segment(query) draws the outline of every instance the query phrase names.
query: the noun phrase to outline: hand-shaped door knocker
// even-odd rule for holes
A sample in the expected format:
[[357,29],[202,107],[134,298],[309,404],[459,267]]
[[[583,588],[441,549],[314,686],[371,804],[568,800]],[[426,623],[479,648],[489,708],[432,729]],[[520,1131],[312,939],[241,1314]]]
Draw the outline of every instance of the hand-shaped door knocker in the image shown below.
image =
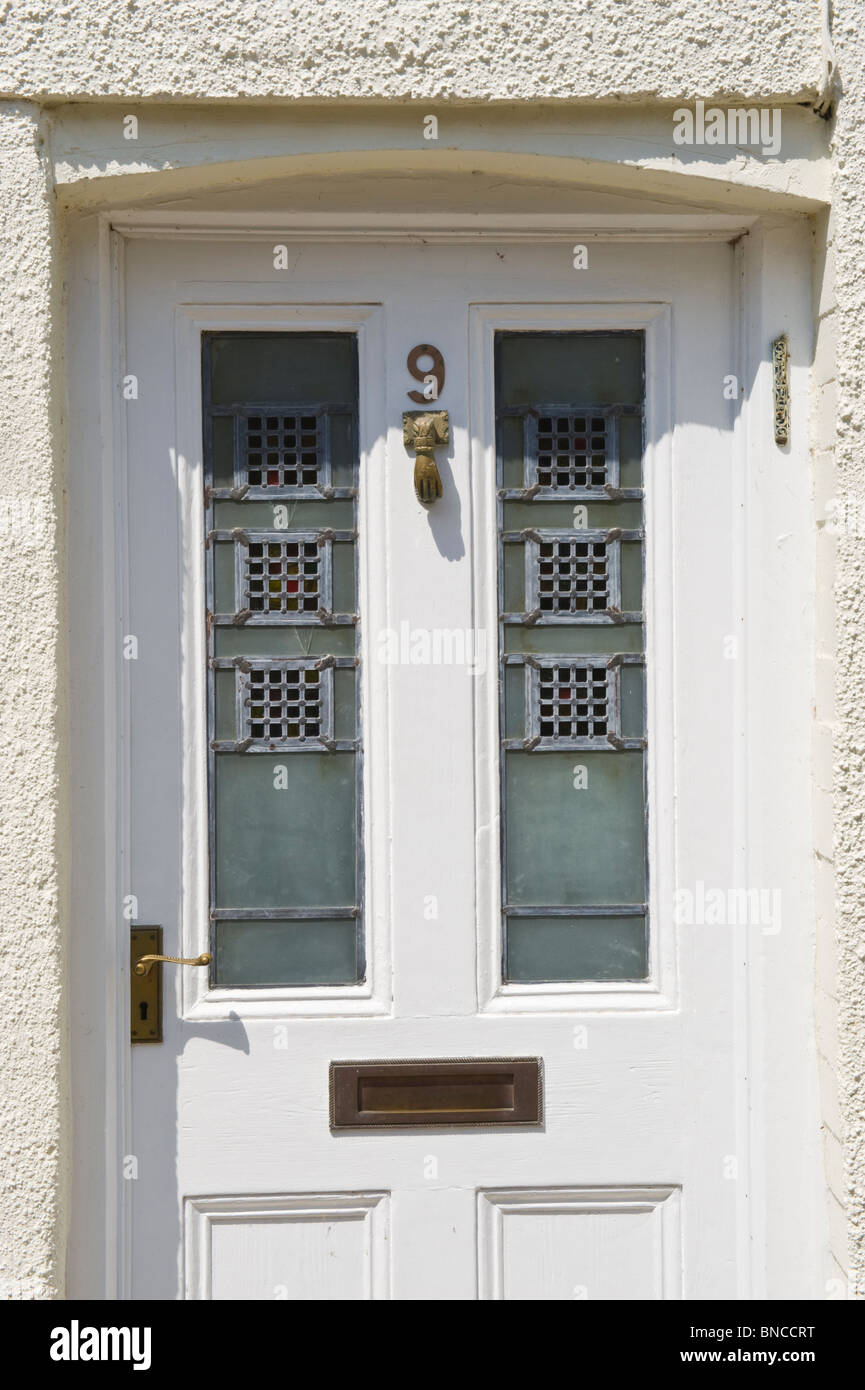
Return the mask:
[[417,497],[423,503],[430,503],[442,496],[442,482],[434,456],[434,449],[449,444],[449,424],[447,411],[431,412],[407,412],[403,414],[403,437],[406,448],[415,450],[414,484]]

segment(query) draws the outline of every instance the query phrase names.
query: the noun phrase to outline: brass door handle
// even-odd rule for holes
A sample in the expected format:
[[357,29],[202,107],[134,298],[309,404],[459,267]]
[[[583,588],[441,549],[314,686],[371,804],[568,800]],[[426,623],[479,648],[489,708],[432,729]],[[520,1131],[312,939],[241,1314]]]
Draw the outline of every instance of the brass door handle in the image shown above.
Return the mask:
[[198,967],[203,967],[209,965],[212,958],[209,953],[204,953],[195,958],[188,958],[174,957],[165,955],[149,954],[140,957],[134,968],[136,974],[145,976],[149,975],[155,963],[174,963]]

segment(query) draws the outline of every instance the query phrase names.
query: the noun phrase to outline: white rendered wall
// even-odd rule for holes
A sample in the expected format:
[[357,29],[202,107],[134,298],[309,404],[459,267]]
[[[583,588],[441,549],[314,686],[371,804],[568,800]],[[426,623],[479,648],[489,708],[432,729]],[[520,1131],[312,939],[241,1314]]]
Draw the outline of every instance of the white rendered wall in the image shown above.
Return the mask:
[[4,272],[0,278],[0,602],[0,918],[0,1006],[2,1049],[0,1068],[0,1298],[53,1296],[62,1286],[68,1127],[65,1122],[67,1056],[64,1014],[61,820],[66,794],[62,754],[63,688],[62,558],[58,539],[63,450],[59,427],[57,377],[62,370],[61,315],[53,288],[58,267],[53,225],[51,174],[43,138],[43,120],[36,106],[5,103],[0,110],[0,242]]

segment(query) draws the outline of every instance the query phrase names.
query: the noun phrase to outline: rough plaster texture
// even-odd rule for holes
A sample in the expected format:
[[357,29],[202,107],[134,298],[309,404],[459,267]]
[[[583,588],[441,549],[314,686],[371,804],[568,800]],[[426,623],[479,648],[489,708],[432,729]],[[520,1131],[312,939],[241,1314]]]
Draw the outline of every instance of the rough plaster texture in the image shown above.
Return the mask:
[[837,1063],[844,1152],[843,1177],[839,1173],[840,1200],[846,1208],[851,1287],[858,1297],[865,1297],[865,938],[863,931],[863,901],[865,897],[865,701],[865,471],[863,467],[863,429],[865,425],[865,227],[861,210],[865,183],[865,90],[861,75],[865,69],[865,39],[859,0],[839,0],[835,7],[834,34],[844,92],[838,110],[833,139],[835,173],[834,224],[830,247],[837,269],[837,493],[844,506],[837,536],[836,610],[837,636],[834,727],[835,801],[834,847],[837,915],[837,1019],[828,1023],[837,1028]]
[[54,6],[27,0],[0,0],[0,93],[49,98],[261,99],[342,100],[460,99],[485,101],[726,97],[813,99],[822,83],[820,0],[533,0],[257,0],[71,0]]
[[834,1297],[848,1291],[849,1245],[846,1221],[846,1184],[844,1174],[844,1123],[841,1111],[837,1027],[839,1000],[835,914],[836,883],[833,815],[833,737],[835,728],[836,640],[834,589],[837,564],[837,532],[847,519],[838,499],[835,460],[837,337],[839,316],[834,283],[835,218],[825,213],[815,219],[815,266],[814,297],[815,345],[812,381],[811,449],[815,496],[817,596],[815,618],[814,776],[813,781],[814,839],[814,881],[816,924],[815,1021],[822,1109],[829,1238],[826,1291]]
[[0,996],[2,1000],[0,1116],[0,1297],[51,1297],[61,1285],[65,1184],[64,1062],[65,1044],[62,992],[61,884],[57,835],[61,812],[58,719],[62,657],[59,614],[60,564],[57,548],[55,479],[59,476],[57,431],[52,400],[59,357],[53,292],[56,258],[52,227],[51,187],[38,108],[0,103],[0,241],[4,271],[0,281],[0,532],[0,726],[0,843]]

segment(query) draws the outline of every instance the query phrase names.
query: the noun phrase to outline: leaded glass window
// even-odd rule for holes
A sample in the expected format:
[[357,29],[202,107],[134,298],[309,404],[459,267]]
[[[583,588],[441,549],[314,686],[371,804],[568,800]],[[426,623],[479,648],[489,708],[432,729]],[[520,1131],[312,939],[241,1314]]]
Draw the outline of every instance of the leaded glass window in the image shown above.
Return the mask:
[[505,981],[525,983],[646,979],[648,965],[643,480],[643,334],[510,332],[497,334],[496,352],[503,847],[502,886]]
[[364,977],[362,887],[356,505],[358,481],[356,338],[350,333],[225,333],[203,336],[208,674],[211,933],[215,985],[248,986],[354,984]]

